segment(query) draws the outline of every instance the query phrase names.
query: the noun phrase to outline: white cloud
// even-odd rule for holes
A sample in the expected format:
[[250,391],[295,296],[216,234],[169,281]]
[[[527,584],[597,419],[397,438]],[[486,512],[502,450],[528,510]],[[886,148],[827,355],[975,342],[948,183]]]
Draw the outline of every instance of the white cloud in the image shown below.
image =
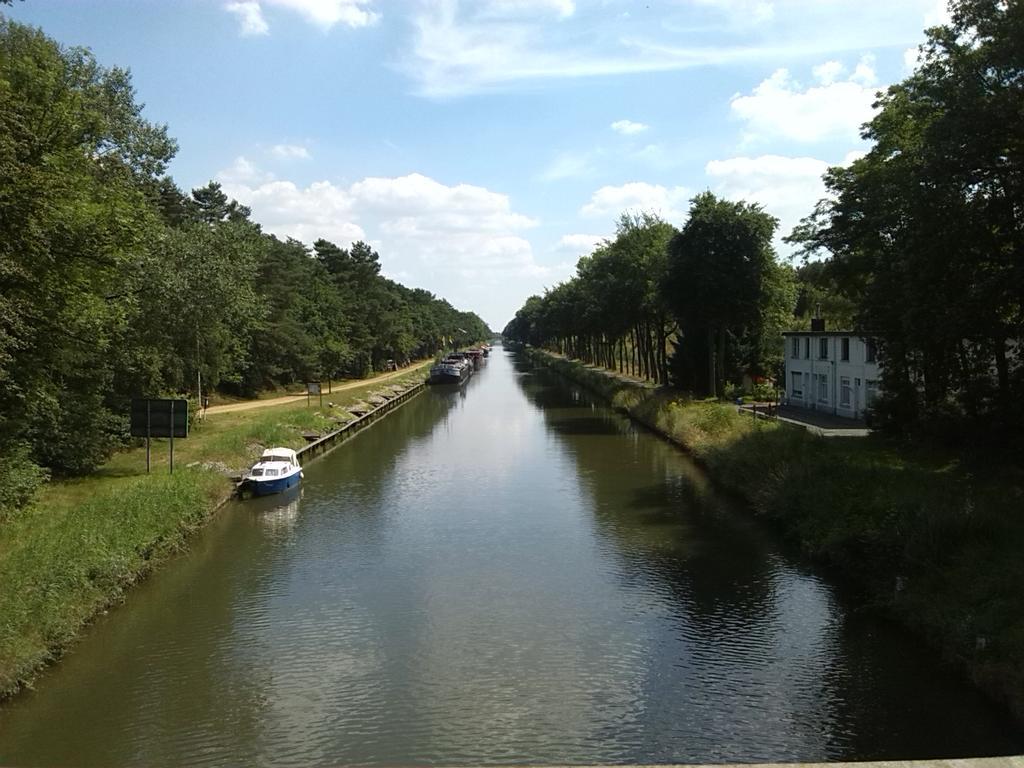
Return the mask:
[[373,5],[373,0],[262,0],[269,4],[297,12],[308,21],[324,29],[329,29],[338,23],[351,28],[358,28],[371,25],[379,19],[379,14],[366,8]]
[[729,55],[718,49],[662,50],[616,36],[610,49],[581,41],[588,37],[577,32],[565,40],[553,26],[529,15],[495,19],[485,7],[472,6],[465,12],[456,0],[437,0],[423,5],[413,17],[414,39],[410,52],[401,68],[418,83],[420,95],[443,98],[509,87],[513,83],[556,78],[570,78],[674,70],[726,59]]
[[833,83],[846,68],[838,61],[832,60],[817,66],[813,67],[812,72],[816,80],[825,85]]
[[[827,194],[821,177],[829,166],[825,161],[809,157],[787,157],[775,155],[766,155],[758,157],[736,157],[707,163],[705,171],[712,181],[716,193],[728,199],[760,203],[766,211],[781,220],[775,246],[786,253],[791,249],[781,243],[781,237],[789,234],[800,220],[813,212],[816,203]],[[850,153],[847,158],[851,160],[856,153]]]
[[689,163],[698,162],[703,159],[703,155],[697,157],[700,151],[681,137],[675,141],[668,143],[653,143],[647,144],[640,148],[629,151],[627,157],[636,166],[641,165],[645,166],[660,174],[685,166]]
[[908,74],[912,73],[917,67],[920,62],[920,51],[918,47],[905,49],[903,56],[904,71]]
[[538,178],[542,181],[550,182],[590,175],[594,169],[592,163],[594,153],[588,152],[561,152],[554,157],[542,171],[538,174]]
[[244,156],[240,156],[235,159],[230,167],[221,171],[217,175],[217,180],[226,185],[257,185],[275,180],[273,174],[263,171]]
[[269,33],[269,27],[264,17],[259,2],[255,0],[243,0],[238,2],[231,2],[225,5],[225,9],[239,18],[241,36],[248,36],[265,35]]
[[836,137],[857,140],[860,125],[872,118],[876,79],[872,57],[864,56],[846,80],[837,79],[845,70],[835,62],[828,62],[815,68],[814,75],[821,84],[805,88],[784,69],[779,69],[755,88],[750,95],[735,95],[730,103],[733,114],[746,123],[746,142],[756,142],[780,138],[804,142],[816,142]]
[[374,24],[380,17],[378,13],[369,9],[375,0],[236,0],[225,5],[226,10],[239,16],[241,24],[240,32],[243,36],[254,35],[265,35],[269,33],[269,24],[264,17],[264,6],[274,6],[297,13],[307,21],[327,31],[338,23],[351,28],[359,28]]
[[952,22],[952,16],[950,12],[948,0],[933,0],[933,6],[925,13],[924,23],[926,28],[948,25]]
[[509,196],[478,186],[466,184],[447,185],[418,173],[397,177],[368,177],[344,186],[323,179],[303,187],[261,171],[245,158],[239,158],[217,176],[227,195],[252,208],[252,216],[266,231],[282,237],[292,237],[309,244],[321,236],[344,247],[356,240],[368,241],[381,253],[382,271],[412,287],[422,287],[444,297],[463,310],[487,307],[480,314],[498,327],[514,313],[521,298],[540,289],[545,282],[566,272],[564,265],[546,266],[538,262],[525,232],[538,224],[535,219],[513,210]]
[[251,208],[253,219],[261,224],[264,230],[282,238],[291,237],[309,244],[321,237],[345,246],[357,240],[367,240],[367,232],[353,220],[354,202],[347,190],[326,181],[319,181],[302,188],[290,181],[271,179],[246,183],[233,176],[230,172],[222,172],[218,177],[226,194]]
[[305,147],[300,145],[278,144],[271,147],[271,153],[277,157],[285,159],[310,159],[311,155]]
[[872,87],[876,86],[878,82],[875,67],[875,59],[874,55],[868,54],[861,57],[861,58],[849,80],[867,87]]
[[658,167],[663,167],[667,160],[668,150],[662,144],[651,143],[638,150],[634,151],[630,156],[634,159],[649,163]]
[[577,233],[563,235],[559,240],[556,246],[556,250],[578,257],[590,254],[600,245],[608,239],[608,235],[597,235]]
[[[952,24],[952,17],[947,0],[933,0],[932,6],[926,10],[923,20],[923,26],[928,29],[937,26],[946,26]],[[903,57],[904,70],[906,74],[912,73],[920,63],[920,50],[918,46],[905,49]]]
[[369,177],[349,187],[357,209],[381,219],[384,226],[408,234],[445,231],[500,234],[535,226],[537,222],[529,217],[512,212],[508,196],[476,186],[465,184],[448,186],[420,174],[415,173],[395,178]]
[[846,154],[841,164],[843,167],[848,166],[857,160],[867,156],[867,150],[853,150]]
[[[650,13],[634,13],[626,19],[621,13],[606,12],[609,1],[581,4],[579,11],[569,14],[573,4],[559,0],[480,0],[476,2],[433,0],[418,3],[411,15],[413,39],[397,65],[416,83],[418,94],[434,98],[449,98],[550,80],[674,71],[697,67],[756,63],[834,57],[837,51],[903,49],[921,39],[921,15],[936,0],[906,0],[898,2],[839,0],[817,3],[795,0],[690,0],[659,4],[655,24]],[[552,23],[551,16],[557,15],[560,23]]]
[[593,193],[591,200],[581,208],[580,215],[587,217],[604,217],[616,219],[624,212],[635,213],[651,212],[670,222],[677,223],[686,217],[687,205],[692,195],[691,191],[683,187],[668,188],[643,182],[631,182],[618,186],[604,186]]
[[649,126],[645,124],[624,119],[613,122],[610,126],[612,130],[623,135],[634,135],[648,130]]
[[573,15],[576,9],[574,0],[488,0],[479,4],[481,8],[480,12],[482,17],[507,17],[534,14],[553,13],[561,18],[567,18]]

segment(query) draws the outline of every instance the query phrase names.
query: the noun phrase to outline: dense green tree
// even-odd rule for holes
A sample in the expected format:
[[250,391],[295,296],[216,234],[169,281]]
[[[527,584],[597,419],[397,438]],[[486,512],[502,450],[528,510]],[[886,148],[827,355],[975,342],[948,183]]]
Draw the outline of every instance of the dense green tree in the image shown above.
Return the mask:
[[857,309],[855,304],[843,291],[837,282],[828,263],[824,261],[808,261],[795,270],[797,296],[795,310],[795,327],[806,330],[810,328],[810,320],[815,317],[823,319],[829,329],[852,329],[856,321]]
[[894,427],[950,417],[988,429],[1021,423],[1024,370],[1019,352],[1024,330],[1024,133],[1020,129],[1024,106],[1024,5],[993,0],[961,0],[951,3],[952,24],[929,29],[916,72],[891,88],[879,99],[880,113],[865,127],[864,136],[874,144],[866,156],[846,167],[830,169],[824,180],[832,195],[792,236],[810,251],[823,250],[829,255],[829,272],[859,309],[857,321],[863,331],[877,334],[884,358],[885,413]]
[[164,176],[151,185],[149,191],[149,196],[152,203],[159,211],[165,224],[169,226],[179,226],[188,222],[198,221],[200,217],[195,200],[186,194],[178,187],[170,176]]
[[108,406],[108,394],[116,384],[115,362],[137,309],[147,245],[157,237],[160,222],[147,203],[144,187],[162,175],[176,147],[164,128],[143,120],[127,73],[119,69],[103,69],[86,49],[63,49],[38,30],[0,18],[0,176],[0,382],[6,393],[0,417],[0,442],[28,440],[35,459],[61,473],[86,470],[104,457],[122,426]]
[[234,222],[247,221],[251,213],[250,209],[234,200],[229,199],[223,191],[220,182],[211,181],[206,186],[192,190],[192,206],[200,220],[210,224],[226,221]]
[[544,299],[538,295],[532,295],[525,301],[523,306],[517,311],[514,317],[505,327],[502,332],[503,337],[511,341],[524,344],[537,345],[541,344],[544,340],[539,331],[538,324],[539,317]]
[[591,254],[578,260],[576,277],[547,291],[543,297],[531,297],[503,332],[507,338],[533,344],[546,344],[568,355],[664,383],[668,380],[668,345],[677,328],[660,289],[666,267],[666,247],[677,230],[653,214],[622,214],[617,225],[615,238],[604,242]]
[[364,374],[388,361],[431,355],[447,343],[477,341],[490,333],[481,319],[423,291],[410,290],[381,276],[379,254],[363,242],[344,249],[319,240],[312,253],[300,242],[263,235],[247,207],[229,198],[215,181],[186,195],[165,172],[176,148],[165,127],[143,120],[127,71],[100,67],[88,50],[61,47],[38,30],[0,18],[0,387],[0,522],[49,475],[89,472],[125,440],[128,399],[140,395],[196,394],[217,387],[249,391],[315,377]]
[[255,275],[269,243],[251,223],[225,221],[215,224],[193,223],[165,231],[153,245],[142,299],[146,312],[136,325],[140,332],[139,344],[152,352],[158,361],[156,377],[147,388],[159,385],[166,389],[197,393],[201,387],[208,389],[222,382],[240,383],[250,362],[249,355],[254,335],[264,330],[268,313],[265,299],[257,293]]
[[[792,296],[792,291],[787,287],[788,275],[777,262],[771,242],[778,222],[758,205],[722,200],[707,191],[693,199],[687,223],[669,245],[666,278],[663,284],[664,295],[684,333],[678,352],[688,360],[689,382],[695,390],[715,396],[723,393],[726,379],[738,377],[737,363],[751,373],[764,374],[762,355],[768,346],[762,340],[771,324]],[[729,343],[742,343],[747,353],[746,359],[727,365]],[[700,358],[691,348],[706,356],[706,377],[699,376]]]
[[[636,360],[631,368],[668,385],[668,346],[670,337],[678,333],[678,326],[672,315],[662,287],[667,276],[667,247],[678,232],[675,227],[652,214],[622,214],[616,230],[616,236],[609,246],[613,254],[628,267],[623,271],[621,284],[625,292],[618,298],[631,312],[629,333],[630,347],[636,351]],[[620,355],[624,348],[620,344]]]

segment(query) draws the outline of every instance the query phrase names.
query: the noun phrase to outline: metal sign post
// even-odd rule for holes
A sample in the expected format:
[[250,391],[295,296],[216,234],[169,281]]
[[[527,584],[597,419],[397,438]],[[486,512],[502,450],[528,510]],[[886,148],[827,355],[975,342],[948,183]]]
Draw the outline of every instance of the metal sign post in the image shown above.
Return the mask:
[[174,408],[175,400],[170,400],[170,419],[172,426],[170,433],[169,464],[170,469],[169,473],[173,475],[174,451],[174,431],[173,427],[174,421]]
[[322,398],[322,386],[320,382],[307,382],[306,386],[307,402],[307,408],[310,404],[310,395],[315,394],[319,396],[320,407],[322,408],[323,403]]
[[130,425],[130,435],[134,437],[146,437],[147,474],[151,468],[151,438],[156,437],[170,438],[170,472],[173,473],[174,438],[186,438],[188,434],[188,400],[133,398],[131,402]]

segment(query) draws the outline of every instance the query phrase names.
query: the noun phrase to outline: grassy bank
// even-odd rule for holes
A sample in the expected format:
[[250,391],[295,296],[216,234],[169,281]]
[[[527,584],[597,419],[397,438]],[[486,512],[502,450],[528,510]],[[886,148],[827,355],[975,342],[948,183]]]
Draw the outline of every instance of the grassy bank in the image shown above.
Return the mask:
[[867,602],[892,614],[966,670],[981,688],[1006,704],[1019,720],[1024,721],[1024,511],[1024,474],[1019,468],[975,466],[963,458],[918,446],[901,445],[873,437],[866,439],[827,439],[786,424],[756,420],[723,403],[690,400],[680,393],[651,387],[599,369],[532,350],[533,357],[583,385],[694,454],[717,483],[744,498],[758,515],[769,519],[808,556],[826,564],[861,591]]
[[[188,438],[175,441],[175,473],[168,475],[168,442],[153,441],[152,474],[146,475],[145,449],[141,446],[115,455],[101,470],[87,477],[47,484],[31,505],[0,525],[0,697],[11,694],[27,683],[38,670],[59,656],[94,615],[122,599],[124,592],[169,557],[185,548],[190,534],[199,529],[234,487],[227,476],[250,465],[266,446],[299,447],[305,443],[302,432],[327,433],[348,417],[344,406],[367,398],[383,384],[370,382],[363,386],[325,396],[323,409],[314,397],[309,408],[304,402],[213,415],[194,425]],[[385,384],[423,380],[422,368]]]

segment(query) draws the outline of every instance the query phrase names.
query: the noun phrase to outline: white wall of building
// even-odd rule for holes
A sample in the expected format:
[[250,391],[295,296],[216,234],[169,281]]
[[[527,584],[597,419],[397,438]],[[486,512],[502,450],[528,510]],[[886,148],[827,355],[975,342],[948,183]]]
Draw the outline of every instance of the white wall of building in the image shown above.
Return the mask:
[[784,334],[786,368],[785,389],[789,404],[813,409],[847,418],[861,418],[877,394],[880,386],[880,371],[873,347],[866,339],[851,334],[835,333],[796,332]]

